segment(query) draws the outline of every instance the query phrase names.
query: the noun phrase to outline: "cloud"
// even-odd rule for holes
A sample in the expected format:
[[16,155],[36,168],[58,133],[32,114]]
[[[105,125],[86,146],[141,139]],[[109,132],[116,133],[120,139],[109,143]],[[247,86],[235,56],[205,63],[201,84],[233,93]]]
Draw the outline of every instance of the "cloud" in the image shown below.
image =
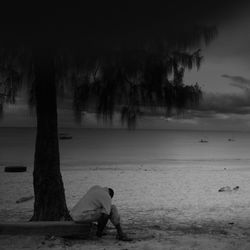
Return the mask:
[[244,78],[246,77],[238,76],[233,76],[225,74],[222,74],[224,75],[220,75],[224,78],[226,78],[232,81],[233,82],[229,84],[232,86],[237,87],[245,91],[250,91],[250,79]]
[[249,84],[250,86],[250,80],[245,78],[241,76],[232,76],[225,74],[221,75],[222,77],[230,79],[234,81],[235,82],[242,84]]
[[243,90],[242,93],[234,94],[209,93],[204,93],[202,101],[198,108],[192,111],[192,115],[196,117],[206,118],[212,117],[220,119],[227,119],[230,117],[227,115],[246,115],[250,114],[250,80],[242,76],[224,74],[220,76],[228,79],[231,81],[230,85],[234,86]]
[[245,92],[241,94],[204,94],[204,97],[200,105],[197,110],[200,111],[206,112],[206,114],[213,115],[217,113],[232,114],[249,114],[250,112],[250,94]]

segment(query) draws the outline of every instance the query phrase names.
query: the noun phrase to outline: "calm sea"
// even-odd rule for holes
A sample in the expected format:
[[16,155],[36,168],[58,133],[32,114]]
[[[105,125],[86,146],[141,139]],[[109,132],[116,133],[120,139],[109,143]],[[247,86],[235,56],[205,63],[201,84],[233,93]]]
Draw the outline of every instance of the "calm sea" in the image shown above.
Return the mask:
[[[158,130],[140,130],[130,131],[126,130],[90,129],[60,129],[60,133],[67,133],[74,138],[70,140],[60,140],[60,146],[61,166],[63,169],[76,168],[82,168],[90,166],[101,166],[140,165],[149,164],[153,165],[180,166],[196,166],[200,167],[212,165],[234,166],[247,168],[250,164],[250,133],[244,132],[226,132],[204,131],[180,131]],[[35,138],[35,128],[0,128],[0,166],[9,165],[27,165],[30,169],[33,165]],[[207,142],[200,142],[202,140]]]

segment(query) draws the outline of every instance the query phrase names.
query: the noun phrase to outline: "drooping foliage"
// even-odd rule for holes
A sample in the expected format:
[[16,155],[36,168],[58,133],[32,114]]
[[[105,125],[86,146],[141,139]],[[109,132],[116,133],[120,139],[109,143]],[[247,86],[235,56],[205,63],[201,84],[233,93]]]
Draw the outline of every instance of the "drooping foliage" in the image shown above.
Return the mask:
[[17,94],[18,91],[22,85],[22,73],[19,67],[19,53],[16,51],[11,51],[4,49],[3,48],[0,52],[0,119],[2,116],[4,103],[8,103],[13,104],[15,103],[15,98]]
[[112,55],[104,57],[98,58],[82,70],[71,69],[69,79],[71,79],[73,90],[74,109],[76,110],[78,121],[81,117],[81,110],[90,110],[97,113],[97,117],[112,121],[113,113],[120,113],[122,123],[126,124],[128,128],[134,128],[139,115],[146,111],[148,113],[160,109],[167,115],[171,115],[172,111],[182,111],[186,108],[190,108],[198,104],[201,97],[201,90],[198,84],[192,85],[184,85],[183,79],[185,68],[200,67],[201,59],[200,50],[190,53],[183,51],[163,51],[151,51],[147,49],[142,49],[138,50],[133,50],[119,51]]

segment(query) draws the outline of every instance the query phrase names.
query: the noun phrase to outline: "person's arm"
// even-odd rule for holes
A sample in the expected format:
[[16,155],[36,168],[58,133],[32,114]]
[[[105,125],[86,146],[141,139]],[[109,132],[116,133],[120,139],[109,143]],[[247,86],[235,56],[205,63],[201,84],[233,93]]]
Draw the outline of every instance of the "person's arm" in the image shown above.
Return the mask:
[[101,198],[101,202],[103,210],[103,213],[109,215],[110,215],[111,211],[111,198],[109,194],[106,194],[106,191],[105,193]]

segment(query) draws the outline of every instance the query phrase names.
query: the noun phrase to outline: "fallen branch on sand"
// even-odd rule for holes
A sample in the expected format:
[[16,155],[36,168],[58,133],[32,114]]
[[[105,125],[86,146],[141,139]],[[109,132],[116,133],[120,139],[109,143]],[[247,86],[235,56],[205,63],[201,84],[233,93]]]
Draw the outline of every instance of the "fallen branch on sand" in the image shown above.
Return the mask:
[[16,203],[22,203],[33,199],[34,197],[32,194],[31,196],[23,197],[17,200]]

